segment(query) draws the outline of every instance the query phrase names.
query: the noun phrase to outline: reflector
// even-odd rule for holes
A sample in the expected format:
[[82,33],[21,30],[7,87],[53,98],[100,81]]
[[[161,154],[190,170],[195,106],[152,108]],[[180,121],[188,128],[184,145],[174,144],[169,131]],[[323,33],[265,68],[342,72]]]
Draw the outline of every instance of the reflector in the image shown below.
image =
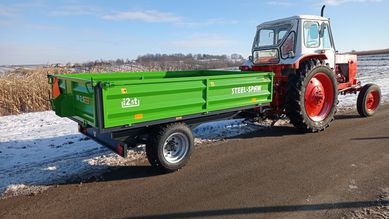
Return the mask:
[[59,82],[58,84],[58,78],[56,77],[54,77],[53,86],[53,97],[55,98],[59,96],[60,96],[61,92],[60,94]]

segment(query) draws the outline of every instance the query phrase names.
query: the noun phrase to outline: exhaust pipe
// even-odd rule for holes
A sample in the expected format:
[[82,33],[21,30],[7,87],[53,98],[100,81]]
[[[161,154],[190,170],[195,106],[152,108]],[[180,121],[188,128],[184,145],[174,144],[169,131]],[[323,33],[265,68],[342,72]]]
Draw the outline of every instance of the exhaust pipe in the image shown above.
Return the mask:
[[324,10],[326,6],[324,4],[321,9],[321,17],[324,17]]

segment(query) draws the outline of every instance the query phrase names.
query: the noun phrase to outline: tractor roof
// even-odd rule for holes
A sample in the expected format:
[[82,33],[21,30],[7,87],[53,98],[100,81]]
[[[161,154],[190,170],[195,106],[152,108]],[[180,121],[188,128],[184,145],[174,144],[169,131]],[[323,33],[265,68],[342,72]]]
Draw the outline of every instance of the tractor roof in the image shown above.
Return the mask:
[[280,23],[282,23],[293,20],[303,20],[301,19],[308,20],[313,20],[328,21],[328,18],[323,17],[319,16],[311,15],[296,15],[298,16],[294,16],[281,19],[265,22],[257,26],[268,26]]

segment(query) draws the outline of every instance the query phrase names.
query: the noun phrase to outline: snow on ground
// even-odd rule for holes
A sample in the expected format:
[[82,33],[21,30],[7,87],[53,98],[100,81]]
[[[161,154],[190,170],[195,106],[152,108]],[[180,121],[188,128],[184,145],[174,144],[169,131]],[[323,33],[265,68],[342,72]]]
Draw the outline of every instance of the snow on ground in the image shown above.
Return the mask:
[[[64,183],[68,181],[80,180],[85,179],[109,170],[110,167],[130,165],[133,165],[135,161],[145,158],[144,149],[141,147],[130,151],[128,158],[124,159],[111,152],[111,151],[78,133],[77,124],[69,119],[57,117],[54,112],[47,112],[29,113],[13,116],[8,116],[0,117],[0,193],[4,192],[4,197],[35,191],[42,191],[44,187],[37,185],[48,185]],[[195,144],[200,144],[257,130],[260,126],[246,123],[242,123],[242,120],[225,121],[215,122],[208,124],[202,124],[192,131],[196,137]],[[28,187],[24,185],[35,185],[35,187]],[[21,189],[26,192],[20,192]]]
[[[52,112],[39,112],[10,116],[0,117],[0,192],[5,197],[22,194],[34,194],[45,190],[49,185],[64,183],[71,181],[79,181],[104,172],[115,166],[127,166],[134,165],[136,161],[145,158],[144,148],[140,147],[130,151],[128,158],[124,159],[111,152],[111,151],[78,133],[76,123],[66,118],[59,118]],[[230,120],[209,123],[200,125],[193,131],[196,138],[195,143],[198,145],[258,130],[265,126],[249,123],[239,120]],[[359,59],[359,75],[362,83],[377,83],[381,88],[384,102],[389,102],[389,55],[382,56],[364,56]],[[340,109],[355,108],[357,95],[340,96]]]

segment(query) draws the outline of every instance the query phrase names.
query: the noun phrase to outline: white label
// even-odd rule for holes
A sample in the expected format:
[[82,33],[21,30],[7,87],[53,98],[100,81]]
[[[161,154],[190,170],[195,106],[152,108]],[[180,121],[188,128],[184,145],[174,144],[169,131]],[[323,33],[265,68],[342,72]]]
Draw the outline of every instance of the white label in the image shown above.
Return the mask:
[[137,98],[123,98],[121,102],[121,107],[123,108],[127,108],[136,107],[140,106],[140,100]]
[[90,101],[89,97],[87,97],[80,95],[76,95],[76,100],[85,104],[89,104],[90,102]]
[[261,86],[257,85],[254,86],[242,87],[231,88],[232,92],[233,95],[237,94],[250,93],[257,93],[261,91]]

